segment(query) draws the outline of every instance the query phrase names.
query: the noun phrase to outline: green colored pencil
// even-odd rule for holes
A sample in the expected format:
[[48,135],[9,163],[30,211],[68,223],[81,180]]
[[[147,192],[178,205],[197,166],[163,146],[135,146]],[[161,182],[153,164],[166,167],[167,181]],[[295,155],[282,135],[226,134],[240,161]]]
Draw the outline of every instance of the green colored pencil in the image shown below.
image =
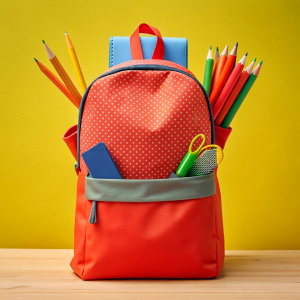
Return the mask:
[[213,58],[212,53],[212,49],[210,46],[210,49],[209,49],[206,61],[205,73],[204,76],[203,86],[205,89],[208,95],[209,95],[211,83],[213,68],[214,61]]
[[262,60],[253,71],[246,82],[229,111],[222,123],[221,127],[225,128],[229,128],[230,124],[234,117],[244,100],[251,88],[257,78],[261,68],[262,62]]

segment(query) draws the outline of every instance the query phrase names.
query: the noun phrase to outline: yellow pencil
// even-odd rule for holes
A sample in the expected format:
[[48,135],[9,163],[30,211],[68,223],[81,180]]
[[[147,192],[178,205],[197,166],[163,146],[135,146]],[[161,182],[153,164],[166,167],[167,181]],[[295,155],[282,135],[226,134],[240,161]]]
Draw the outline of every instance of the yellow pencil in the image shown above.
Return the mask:
[[68,32],[65,32],[66,40],[69,54],[74,68],[77,79],[81,89],[82,93],[84,93],[87,88],[82,72],[77,56],[75,50],[69,37],[67,33]]
[[64,69],[55,55],[44,41],[43,42],[47,53],[50,60],[60,77],[67,87],[69,91],[73,96],[78,104],[79,106],[82,98],[78,91],[69,77]]

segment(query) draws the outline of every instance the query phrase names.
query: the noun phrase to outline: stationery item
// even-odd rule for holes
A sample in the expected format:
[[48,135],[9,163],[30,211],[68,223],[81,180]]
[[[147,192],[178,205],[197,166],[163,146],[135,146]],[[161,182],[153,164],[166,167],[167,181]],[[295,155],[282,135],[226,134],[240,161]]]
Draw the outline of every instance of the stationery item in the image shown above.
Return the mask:
[[229,97],[222,108],[219,114],[215,120],[215,125],[220,126],[233,104],[249,77],[252,71],[256,59],[256,57],[242,73],[236,84]]
[[235,67],[231,73],[223,89],[215,103],[213,107],[213,112],[214,120],[216,119],[222,108],[226,102],[230,94],[238,80],[243,70],[247,56],[247,52]]
[[214,88],[215,88],[216,84],[220,77],[222,71],[226,62],[228,54],[228,47],[226,44],[226,46],[218,59],[215,64],[213,75],[213,77],[211,85],[211,94]]
[[77,56],[75,50],[71,41],[66,31],[65,33],[68,51],[71,59],[76,76],[82,92],[84,95],[84,93],[87,88],[82,72]]
[[222,162],[223,158],[223,151],[221,147],[217,145],[210,145],[202,148],[197,158],[188,173],[187,176],[197,176],[206,175],[212,173],[217,166]]
[[95,146],[83,153],[82,152],[82,157],[85,162],[90,173],[93,178],[100,178],[119,179],[123,179],[111,156],[106,146],[102,141]]
[[[188,67],[188,42],[186,38],[163,38],[164,46],[164,60],[171,61],[181,65],[186,68]],[[121,63],[132,60],[130,45],[130,37],[110,37],[109,54],[109,66],[110,68]],[[140,37],[141,45],[144,59],[151,59],[156,45],[157,37]]]
[[261,68],[262,62],[262,60],[258,65],[253,71],[240,92],[234,103],[230,109],[223,122],[222,121],[221,127],[225,128],[229,128],[230,124],[238,110],[251,88],[258,76]]
[[[205,142],[205,135],[201,134],[200,134],[193,138],[193,139],[190,144],[189,149],[185,156],[181,162],[176,172],[176,175],[180,177],[185,177],[188,172],[196,159],[203,146]],[[194,151],[192,151],[193,146],[195,142],[198,138],[202,138],[202,141],[199,147]]]
[[219,50],[217,46],[215,56],[215,61],[217,61],[219,57]]
[[80,105],[81,100],[81,96],[79,93],[71,80],[64,69],[55,55],[44,41],[43,41],[46,51],[51,62],[59,75],[65,84],[69,91],[73,96],[75,99],[78,106]]
[[214,61],[212,55],[212,49],[210,46],[210,49],[209,49],[206,61],[206,64],[204,77],[203,86],[205,89],[208,95],[209,95],[210,87],[211,83],[212,73]]
[[219,51],[217,46],[216,50],[214,63],[212,75],[211,82],[210,93],[212,89],[212,85],[215,75],[216,69],[219,63]]
[[34,57],[34,59],[36,62],[41,71],[50,79],[71,102],[78,108],[79,108],[79,106],[76,101],[75,99],[70,93],[66,87],[51,71],[36,59]]
[[[187,153],[181,162],[175,174],[173,171],[168,178],[173,178],[184,177],[188,174],[195,161],[203,154],[215,148],[214,153],[216,157],[218,164],[222,161],[223,155],[222,149],[220,146],[216,145],[209,145],[203,146],[205,142],[205,137],[203,134],[199,134],[192,140]],[[207,153],[209,154],[205,154],[201,162],[201,166],[206,166],[207,169],[211,170],[211,169],[214,164],[210,162],[210,160],[209,159],[207,163],[207,157],[210,158],[214,155],[211,153]],[[192,151],[193,145],[195,142],[200,136],[202,139],[202,141],[199,147],[194,151]],[[197,175],[203,175],[204,173],[203,174],[197,173]],[[208,174],[210,173],[205,173]],[[190,175],[193,176],[195,175]]]
[[215,87],[210,96],[210,100],[212,107],[213,107],[225,84],[233,68],[236,58],[238,43],[236,43],[236,44],[230,53],[230,54],[227,60],[221,73],[220,77],[217,82]]

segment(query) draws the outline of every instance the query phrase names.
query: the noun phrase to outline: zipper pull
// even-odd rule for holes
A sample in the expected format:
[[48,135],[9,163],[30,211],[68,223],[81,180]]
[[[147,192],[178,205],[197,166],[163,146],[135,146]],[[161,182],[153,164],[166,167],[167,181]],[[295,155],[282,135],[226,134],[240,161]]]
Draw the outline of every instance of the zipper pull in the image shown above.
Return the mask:
[[97,222],[97,201],[93,201],[92,204],[91,210],[89,218],[89,223],[94,224]]

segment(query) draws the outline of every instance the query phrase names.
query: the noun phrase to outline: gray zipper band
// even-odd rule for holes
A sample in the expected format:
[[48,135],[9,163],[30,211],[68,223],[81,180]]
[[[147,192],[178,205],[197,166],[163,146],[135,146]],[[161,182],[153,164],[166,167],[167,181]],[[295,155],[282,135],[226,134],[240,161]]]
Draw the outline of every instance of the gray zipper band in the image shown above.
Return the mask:
[[87,176],[85,180],[85,198],[89,200],[113,202],[149,202],[172,201],[181,200],[196,199],[211,196],[216,193],[215,182],[215,173],[201,176],[161,179],[147,179],[143,180],[127,179],[98,179]]

